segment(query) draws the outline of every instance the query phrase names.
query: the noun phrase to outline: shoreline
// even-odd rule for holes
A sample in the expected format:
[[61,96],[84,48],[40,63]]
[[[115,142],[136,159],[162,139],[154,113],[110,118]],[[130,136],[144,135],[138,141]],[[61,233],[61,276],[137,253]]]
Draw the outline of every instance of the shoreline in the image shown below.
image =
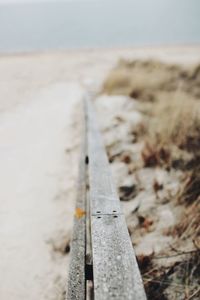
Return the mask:
[[0,58],[2,57],[23,56],[28,56],[32,55],[34,56],[52,54],[69,54],[73,53],[74,54],[86,52],[86,53],[97,52],[95,53],[102,52],[124,51],[136,51],[140,50],[141,51],[145,50],[150,51],[171,50],[200,50],[200,42],[198,43],[193,43],[189,44],[185,43],[169,44],[162,44],[154,45],[146,44],[148,45],[120,46],[113,46],[103,47],[99,46],[93,47],[79,47],[57,48],[59,49],[54,48],[52,49],[48,48],[44,49],[22,50],[0,51]]

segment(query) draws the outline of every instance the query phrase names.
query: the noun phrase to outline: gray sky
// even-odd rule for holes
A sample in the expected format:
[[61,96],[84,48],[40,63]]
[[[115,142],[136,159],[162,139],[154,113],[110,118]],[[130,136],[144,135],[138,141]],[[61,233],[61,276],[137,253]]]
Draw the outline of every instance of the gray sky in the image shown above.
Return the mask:
[[[37,2],[41,2],[41,0],[0,0],[0,3],[7,3],[5,4],[10,3],[30,3]],[[44,1],[48,2],[50,0],[42,0],[44,3]],[[66,1],[68,0],[63,0]]]
[[[180,44],[189,44],[200,43],[200,0],[95,0],[0,0],[1,5],[0,14],[0,52],[13,51],[24,51],[46,49],[64,49],[70,47],[74,48],[87,47],[107,47],[147,45]],[[16,5],[5,5],[12,2]],[[22,2],[28,5],[17,5]]]
[[[5,4],[20,3],[29,3],[38,2],[41,0],[0,0],[0,4]],[[43,1],[47,1],[49,0],[45,0]]]
[[[55,0],[0,0],[0,4],[11,4],[15,3],[13,4],[18,3],[25,3],[29,4],[27,3],[42,2],[53,2],[51,1],[58,2]],[[85,1],[83,0],[58,0],[63,2],[76,1]]]
[[99,1],[97,0],[0,0],[0,4],[9,4],[24,3],[28,3],[26,4],[30,3],[43,2],[75,2],[75,1],[79,2],[88,1],[86,2],[90,1],[94,2],[95,1]]
[[[4,3],[2,4],[16,3],[24,3],[37,2],[41,0],[0,0],[0,4]],[[49,0],[44,0],[47,1]]]

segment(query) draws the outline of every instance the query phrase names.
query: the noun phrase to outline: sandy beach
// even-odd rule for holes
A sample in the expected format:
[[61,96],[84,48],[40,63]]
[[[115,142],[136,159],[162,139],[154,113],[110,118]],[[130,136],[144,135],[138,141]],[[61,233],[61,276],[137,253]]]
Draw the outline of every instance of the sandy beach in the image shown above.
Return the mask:
[[[188,47],[177,47],[137,48],[131,49],[73,50],[57,52],[50,52],[10,55],[0,55],[0,62],[0,174],[1,185],[0,194],[0,239],[1,243],[0,252],[0,298],[8,300],[19,300],[31,299],[48,300],[63,299],[64,291],[66,286],[69,255],[62,252],[63,246],[68,244],[72,227],[79,152],[81,120],[81,100],[87,91],[98,91],[104,79],[110,70],[120,58],[133,59],[139,58],[148,59],[153,58],[170,63],[193,64],[200,61],[200,46]],[[100,120],[104,116],[99,115]]]

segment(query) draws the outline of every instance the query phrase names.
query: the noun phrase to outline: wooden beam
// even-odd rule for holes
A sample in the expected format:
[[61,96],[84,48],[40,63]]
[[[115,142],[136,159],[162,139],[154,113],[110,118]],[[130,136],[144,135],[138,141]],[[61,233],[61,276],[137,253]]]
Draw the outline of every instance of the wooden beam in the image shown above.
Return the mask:
[[73,233],[71,245],[71,254],[69,271],[68,284],[67,300],[85,300],[86,296],[86,281],[85,277],[86,253],[86,177],[86,138],[85,121],[84,119],[83,134],[83,140],[81,150],[80,160],[79,167],[79,177],[77,185],[77,195],[75,213],[74,220]]
[[97,126],[97,120],[90,101],[87,98],[86,103],[88,117],[87,121],[88,143],[89,169],[90,195],[91,217],[91,230],[92,240],[93,264],[94,296],[95,300],[124,300],[128,299],[135,300],[144,300],[146,297],[142,281],[134,252],[127,229],[124,216],[122,212],[119,199],[115,188],[112,181],[107,157],[100,133]]

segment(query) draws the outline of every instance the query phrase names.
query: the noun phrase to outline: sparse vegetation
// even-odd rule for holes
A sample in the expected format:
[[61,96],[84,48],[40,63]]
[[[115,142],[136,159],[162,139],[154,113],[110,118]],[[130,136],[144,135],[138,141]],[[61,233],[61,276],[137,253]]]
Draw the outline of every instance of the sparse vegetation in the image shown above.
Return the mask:
[[[132,144],[138,145],[132,153],[129,145],[129,157],[125,159],[128,167],[129,180],[133,175],[137,180],[134,189],[137,193],[129,193],[126,201],[152,196],[152,190],[155,194],[155,203],[144,211],[144,207],[140,212],[141,204],[138,199],[137,207],[129,213],[127,221],[130,234],[133,238],[133,243],[136,247],[141,244],[143,239],[154,231],[158,233],[160,218],[159,212],[169,201],[169,206],[175,217],[175,223],[170,227],[168,223],[160,234],[171,238],[169,245],[161,250],[154,250],[148,254],[139,252],[138,260],[149,299],[199,299],[200,295],[199,283],[200,261],[200,227],[199,223],[200,217],[200,65],[186,68],[176,65],[169,65],[154,61],[121,61],[111,72],[103,85],[102,92],[111,95],[124,95],[129,97],[129,102],[134,101],[136,109],[142,114],[142,121],[131,131],[135,138]],[[177,189],[166,187],[166,183],[153,178],[151,186],[147,184],[143,177],[137,174],[147,174],[151,168],[153,177],[157,169],[162,170],[173,182],[172,175],[177,179]],[[127,137],[121,137],[120,151],[118,155],[112,153],[112,147],[108,147],[112,164],[119,161],[123,162],[123,144],[125,154],[127,150]],[[129,186],[123,185],[123,191],[129,191]],[[138,152],[140,152],[141,163],[138,163]],[[119,186],[119,192],[122,193],[122,187]]]
[[180,93],[169,94],[168,97],[162,97],[153,104],[151,108],[150,115],[148,118],[146,134],[143,138],[145,143],[142,155],[145,165],[149,165],[149,156],[154,157],[154,165],[160,165],[164,164],[170,167],[173,165],[181,166],[181,162],[186,165],[199,154],[198,144],[200,146],[200,104],[198,100],[189,99]]
[[142,61],[136,60],[131,62],[123,60],[121,60],[115,68],[111,71],[102,88],[103,93],[126,95],[136,99],[147,101],[156,101],[162,94],[176,92],[180,90],[191,98],[200,98],[200,65],[195,66],[188,69],[175,65],[170,65],[155,61]]

